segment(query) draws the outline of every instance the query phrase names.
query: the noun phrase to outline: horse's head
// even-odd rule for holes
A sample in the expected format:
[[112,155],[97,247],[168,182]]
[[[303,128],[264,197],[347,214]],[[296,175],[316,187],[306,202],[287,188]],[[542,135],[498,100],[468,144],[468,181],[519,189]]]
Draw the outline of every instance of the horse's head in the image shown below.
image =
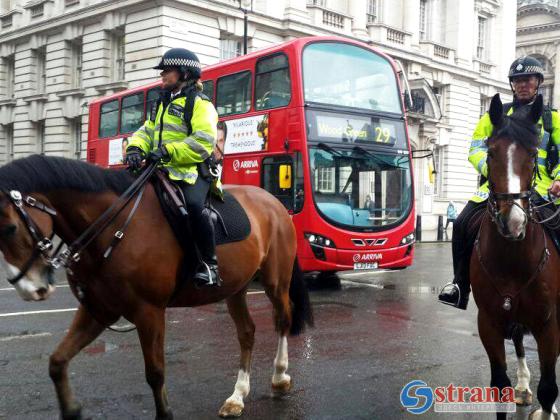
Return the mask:
[[37,301],[47,299],[54,290],[53,271],[46,258],[49,255],[44,243],[51,243],[45,238],[44,233],[50,234],[53,230],[53,221],[49,212],[55,212],[47,207],[41,210],[33,206],[33,198],[28,198],[30,205],[26,204],[25,199],[16,191],[12,192],[0,192],[0,248],[8,275],[8,281],[13,284],[22,299]]
[[493,97],[490,107],[489,113],[491,121],[494,127],[492,136],[487,140],[488,150],[487,163],[488,167],[489,195],[489,207],[500,234],[510,240],[524,240],[529,215],[529,201],[536,169],[538,147],[540,140],[540,130],[536,125],[543,111],[543,100],[540,94],[532,104],[520,108],[510,116],[504,116],[502,104],[498,93]]

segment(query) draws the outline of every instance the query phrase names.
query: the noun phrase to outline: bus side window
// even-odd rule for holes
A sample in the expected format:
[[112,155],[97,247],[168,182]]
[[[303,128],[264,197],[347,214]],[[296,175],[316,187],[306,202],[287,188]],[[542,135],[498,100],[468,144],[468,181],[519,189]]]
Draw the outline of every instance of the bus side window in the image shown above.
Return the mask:
[[244,113],[249,111],[251,107],[251,71],[245,71],[239,73],[226,76],[219,78],[217,83],[216,102],[217,113],[222,116]]
[[118,123],[119,103],[118,98],[109,102],[107,102],[101,105],[100,113],[99,136],[101,138],[116,136],[118,132]]
[[130,95],[123,98],[121,104],[121,111],[120,134],[135,132],[144,122],[144,91],[136,94]]
[[203,86],[203,91],[201,92],[205,95],[215,104],[214,97],[214,84],[213,80],[210,80],[202,82]]
[[150,118],[150,111],[151,113],[153,103],[158,99],[160,95],[161,89],[160,87],[150,89],[147,93],[147,97],[146,101],[145,114],[144,120]]
[[293,181],[289,188],[281,188],[280,178],[281,168],[287,165],[292,165],[292,159],[288,156],[274,156],[272,157],[264,158],[262,166],[263,169],[262,174],[262,187],[273,195],[289,210],[293,210]]
[[288,58],[283,54],[278,54],[258,60],[256,65],[255,88],[255,110],[261,110],[282,107],[288,105],[291,99],[291,86],[289,72]]

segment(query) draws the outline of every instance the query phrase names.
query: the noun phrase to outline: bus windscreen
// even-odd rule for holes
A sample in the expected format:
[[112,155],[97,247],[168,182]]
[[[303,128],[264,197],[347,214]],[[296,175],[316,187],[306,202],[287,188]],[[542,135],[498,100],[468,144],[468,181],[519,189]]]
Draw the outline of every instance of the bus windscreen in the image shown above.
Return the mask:
[[401,104],[396,77],[392,67],[387,59],[369,50],[349,44],[333,42],[316,42],[305,47],[303,54],[303,77],[305,102],[310,103],[315,103],[364,109],[374,111],[402,114]]

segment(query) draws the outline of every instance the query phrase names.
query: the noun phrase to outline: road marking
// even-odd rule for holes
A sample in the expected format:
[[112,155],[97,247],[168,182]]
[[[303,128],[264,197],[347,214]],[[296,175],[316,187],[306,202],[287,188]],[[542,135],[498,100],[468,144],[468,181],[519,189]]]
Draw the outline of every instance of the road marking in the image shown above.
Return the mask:
[[[0,317],[9,317],[29,315],[43,314],[69,312],[74,311],[75,311],[79,308],[67,308],[65,309],[44,310],[36,311],[31,311],[19,312],[0,314]],[[258,294],[263,294],[266,292],[262,291],[252,291],[247,293],[247,294],[251,295]]]
[[[0,291],[15,291],[15,288],[11,287],[6,287],[8,288],[0,288]],[[64,285],[56,285],[57,288],[67,288],[70,286],[66,284]]]
[[27,334],[15,336],[11,336],[3,338],[0,338],[0,342],[5,342],[20,339],[34,338],[39,337],[43,337],[52,336],[52,334],[47,332],[43,332],[45,333]]
[[55,313],[70,312],[75,311],[79,308],[68,308],[66,309],[42,310],[38,311],[31,311],[19,312],[0,314],[0,317],[10,317],[26,315],[45,314],[51,313]]

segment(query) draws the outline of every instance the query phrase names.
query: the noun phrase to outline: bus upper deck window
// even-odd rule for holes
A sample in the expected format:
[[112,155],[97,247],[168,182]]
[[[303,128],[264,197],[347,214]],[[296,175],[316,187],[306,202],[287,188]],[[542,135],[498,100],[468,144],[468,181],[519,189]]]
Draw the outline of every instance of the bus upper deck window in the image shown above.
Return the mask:
[[99,132],[99,138],[116,136],[118,132],[118,117],[119,105],[118,98],[109,102],[105,103],[101,105]]
[[287,57],[283,54],[276,54],[276,55],[259,60],[256,67],[255,92],[255,109],[260,110],[281,107],[289,104],[291,97],[291,87],[288,62]]
[[214,83],[212,80],[208,80],[203,82],[203,94],[206,95],[214,104]]
[[121,126],[120,133],[128,133],[136,131],[144,122],[144,92],[139,93],[127,96],[122,99]]
[[244,113],[249,111],[251,106],[251,71],[246,71],[230,75],[219,78],[217,83],[216,106],[218,114],[221,116]]

